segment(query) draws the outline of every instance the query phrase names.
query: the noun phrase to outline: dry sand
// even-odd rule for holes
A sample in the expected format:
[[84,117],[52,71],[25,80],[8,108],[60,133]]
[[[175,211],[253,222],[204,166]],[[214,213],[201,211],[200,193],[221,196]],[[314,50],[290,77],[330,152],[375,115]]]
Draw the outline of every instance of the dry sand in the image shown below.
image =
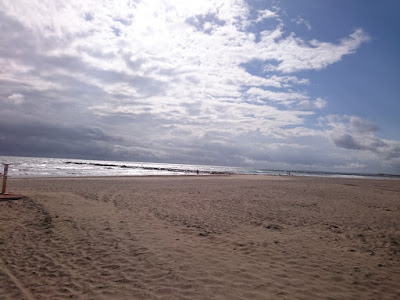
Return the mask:
[[373,180],[253,176],[187,176],[181,177],[66,178],[42,179],[10,179],[8,190],[26,195],[22,200],[0,201],[0,299],[286,299],[400,299],[400,180]]

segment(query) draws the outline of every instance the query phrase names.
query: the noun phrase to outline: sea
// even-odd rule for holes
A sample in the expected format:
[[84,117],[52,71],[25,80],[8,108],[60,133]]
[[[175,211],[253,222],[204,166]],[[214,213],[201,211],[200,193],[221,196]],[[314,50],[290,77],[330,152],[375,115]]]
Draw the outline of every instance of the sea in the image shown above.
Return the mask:
[[[12,178],[43,177],[86,177],[109,176],[149,176],[172,175],[178,176],[185,175],[207,175],[240,174],[290,176],[288,175],[301,176],[336,177],[355,178],[400,178],[400,175],[376,174],[350,173],[330,172],[295,170],[279,170],[221,166],[158,163],[144,162],[114,161],[90,160],[77,159],[57,158],[24,157],[8,156],[0,156],[0,163],[5,164],[9,164],[7,176]],[[3,166],[0,165],[0,173],[3,173]]]

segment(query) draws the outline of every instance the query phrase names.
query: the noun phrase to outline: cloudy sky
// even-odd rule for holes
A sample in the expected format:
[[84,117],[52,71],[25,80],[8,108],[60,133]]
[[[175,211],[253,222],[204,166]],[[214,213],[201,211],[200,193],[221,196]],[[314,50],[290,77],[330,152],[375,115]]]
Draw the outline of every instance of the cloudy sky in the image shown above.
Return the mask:
[[400,1],[328,0],[279,1],[257,0],[156,0],[104,1],[0,0],[0,155],[59,157],[244,166],[263,168],[400,173],[400,98],[399,22]]

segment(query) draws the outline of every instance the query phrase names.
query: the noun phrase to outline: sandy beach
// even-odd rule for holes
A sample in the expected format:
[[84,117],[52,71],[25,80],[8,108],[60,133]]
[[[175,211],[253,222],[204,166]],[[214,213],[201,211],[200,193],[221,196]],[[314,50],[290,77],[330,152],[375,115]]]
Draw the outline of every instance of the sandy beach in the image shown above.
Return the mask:
[[9,179],[8,191],[26,195],[22,200],[0,201],[0,299],[284,299],[400,299],[400,180],[321,178],[285,176],[236,176],[135,177],[24,179]]

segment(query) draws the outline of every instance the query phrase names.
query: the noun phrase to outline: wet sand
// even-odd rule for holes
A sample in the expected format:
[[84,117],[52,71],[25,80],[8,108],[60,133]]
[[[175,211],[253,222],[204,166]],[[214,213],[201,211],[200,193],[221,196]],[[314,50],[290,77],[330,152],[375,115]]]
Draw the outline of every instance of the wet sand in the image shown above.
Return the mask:
[[286,176],[246,176],[124,177],[90,178],[9,179],[8,191],[26,195],[22,200],[0,201],[0,299],[340,299],[400,299],[400,180],[392,180],[313,178]]

